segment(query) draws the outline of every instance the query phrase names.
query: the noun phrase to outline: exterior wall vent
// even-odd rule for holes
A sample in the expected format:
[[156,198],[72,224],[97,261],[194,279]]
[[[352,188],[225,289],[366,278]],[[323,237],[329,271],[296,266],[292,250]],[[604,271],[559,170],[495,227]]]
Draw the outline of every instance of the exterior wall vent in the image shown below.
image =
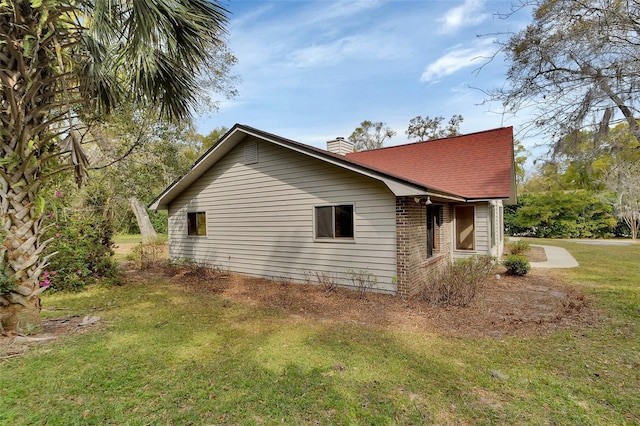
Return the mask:
[[255,143],[249,143],[245,145],[244,150],[244,164],[248,165],[249,164],[253,164],[258,163],[258,144],[254,142]]
[[336,154],[341,155],[345,155],[354,152],[353,144],[345,140],[344,137],[337,137],[336,139],[327,142],[327,151]]

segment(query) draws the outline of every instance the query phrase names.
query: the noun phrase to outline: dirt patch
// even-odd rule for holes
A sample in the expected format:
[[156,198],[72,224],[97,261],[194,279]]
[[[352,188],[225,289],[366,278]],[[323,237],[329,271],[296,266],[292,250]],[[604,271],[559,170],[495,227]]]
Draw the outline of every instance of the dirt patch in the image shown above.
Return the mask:
[[539,246],[531,246],[529,250],[526,255],[529,262],[545,262],[548,260],[544,248]]
[[404,298],[372,293],[362,298],[356,291],[337,289],[327,292],[322,286],[289,283],[283,280],[277,281],[248,277],[237,274],[226,274],[210,277],[199,277],[177,273],[170,278],[173,283],[197,292],[219,294],[226,300],[263,308],[276,309],[295,318],[309,318],[325,322],[351,323],[388,328],[412,328],[442,335],[482,337],[541,335],[557,329],[578,329],[597,323],[599,316],[585,296],[569,286],[562,283],[559,277],[549,270],[535,270],[523,277],[513,277],[500,274],[490,276],[486,281],[481,292],[469,307],[449,307],[433,306],[416,298]]
[[138,247],[142,244],[138,243],[118,243],[113,246],[113,248],[114,254],[119,255],[125,256],[129,254],[135,247]]
[[[548,260],[546,254],[545,249],[541,246],[535,246],[531,245],[524,255],[526,256],[529,262],[544,262]],[[506,258],[508,255],[512,254],[507,246],[505,247],[505,251],[503,255],[502,259]]]

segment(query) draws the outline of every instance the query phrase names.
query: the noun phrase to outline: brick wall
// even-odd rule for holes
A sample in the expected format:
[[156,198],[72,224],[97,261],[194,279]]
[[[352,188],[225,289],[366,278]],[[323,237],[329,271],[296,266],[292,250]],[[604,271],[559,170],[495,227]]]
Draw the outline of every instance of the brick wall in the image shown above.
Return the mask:
[[396,227],[397,249],[397,294],[401,296],[411,296],[418,292],[426,281],[439,270],[451,262],[452,233],[451,218],[452,209],[447,203],[441,207],[441,215],[442,221],[437,233],[438,243],[438,250],[432,258],[427,258],[426,242],[427,238],[426,211],[426,206],[415,202],[413,197],[396,197]]

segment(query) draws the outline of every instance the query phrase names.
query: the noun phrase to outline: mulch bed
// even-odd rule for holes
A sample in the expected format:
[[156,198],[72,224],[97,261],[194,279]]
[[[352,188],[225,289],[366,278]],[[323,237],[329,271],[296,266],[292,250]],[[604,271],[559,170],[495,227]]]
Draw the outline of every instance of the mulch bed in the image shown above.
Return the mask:
[[310,318],[316,321],[357,324],[376,327],[417,329],[439,335],[483,337],[522,336],[539,335],[560,329],[580,329],[598,323],[600,315],[585,296],[570,286],[563,284],[560,278],[550,270],[534,270],[524,277],[516,277],[500,274],[488,277],[482,290],[470,305],[465,307],[434,306],[417,298],[405,298],[368,292],[363,298],[358,292],[339,288],[329,292],[319,285],[299,284],[248,277],[237,274],[214,274],[209,277],[174,271],[169,274],[171,282],[189,290],[205,294],[217,294],[228,300],[261,308],[276,309],[296,319]]

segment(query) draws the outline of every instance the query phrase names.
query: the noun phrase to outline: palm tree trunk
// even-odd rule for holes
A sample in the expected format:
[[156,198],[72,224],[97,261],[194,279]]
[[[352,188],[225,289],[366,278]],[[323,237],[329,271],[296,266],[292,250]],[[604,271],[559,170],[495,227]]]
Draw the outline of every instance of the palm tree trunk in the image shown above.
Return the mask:
[[[1,287],[6,290],[0,295],[0,326],[4,333],[30,334],[40,332],[43,324],[40,315],[40,295],[44,289],[39,286],[39,278],[48,258],[42,254],[47,242],[42,241],[43,232],[42,219],[45,201],[40,192],[48,158],[51,158],[52,139],[48,133],[47,118],[48,111],[40,105],[53,105],[55,96],[55,71],[56,61],[51,38],[41,42],[42,9],[32,8],[29,2],[12,2],[4,7],[0,24],[0,34],[4,42],[0,46],[0,81],[2,88],[0,95],[0,160],[0,231],[2,239],[0,254],[4,271],[3,275],[11,279],[10,291],[6,291],[7,283]],[[32,48],[27,49],[27,40],[31,40]]]
[[[47,259],[41,255],[45,245],[41,241],[43,230],[41,226],[41,220],[36,217],[35,197],[34,193],[22,193],[9,186],[9,191],[3,193],[2,220],[3,241],[0,250],[5,270],[15,281],[9,291],[0,296],[0,327],[4,333],[33,334],[42,331],[42,321],[40,317],[40,295],[45,288],[40,286],[39,278]],[[18,190],[24,187],[25,178],[20,180],[24,185],[18,185]]]

